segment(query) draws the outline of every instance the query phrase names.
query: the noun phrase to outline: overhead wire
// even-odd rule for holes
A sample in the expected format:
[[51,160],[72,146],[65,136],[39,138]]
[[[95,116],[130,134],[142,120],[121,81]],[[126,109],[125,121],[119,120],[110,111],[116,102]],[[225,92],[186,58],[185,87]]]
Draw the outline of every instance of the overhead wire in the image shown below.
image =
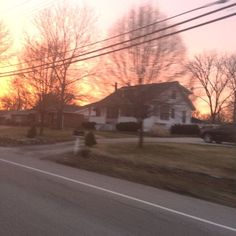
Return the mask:
[[[57,66],[61,66],[62,64],[59,64],[55,65],[55,63],[63,62],[63,64],[67,61],[70,60],[90,54],[118,46],[122,44],[137,40],[138,39],[145,37],[149,35],[155,34],[159,32],[164,31],[177,26],[199,19],[206,16],[211,15],[217,12],[227,9],[227,8],[235,6],[236,4],[232,4],[209,12],[196,16],[178,23],[159,29],[151,32],[144,35],[138,36],[131,39],[120,42],[104,47],[81,54],[72,58],[66,58],[50,63],[46,63],[35,66],[30,67],[21,69],[18,69],[17,72],[28,73],[26,72],[31,73],[26,70],[38,69],[36,68],[41,68],[44,66],[49,66],[44,69],[47,69],[52,67],[48,65],[51,65],[55,67]],[[0,73],[0,76],[4,75],[7,76],[7,75],[15,72],[16,70],[7,72],[3,73]]]
[[[197,28],[219,21],[235,16],[236,16],[236,13],[231,13],[233,14],[230,14],[220,17],[195,25],[179,30],[166,34],[161,36],[146,40],[141,42],[135,43],[131,45],[116,49],[111,50],[107,52],[106,52],[91,56],[82,58],[81,59],[73,60],[70,62],[71,64],[87,60],[102,56],[119,51],[130,48],[136,46],[153,41],[172,36],[176,34],[177,34],[191,30],[195,28]],[[0,77],[10,76],[21,75],[27,73],[31,73],[36,71],[28,71],[20,72],[16,70],[15,73],[13,71],[11,74],[7,74],[1,75],[0,73]],[[45,68],[43,69],[52,68],[53,68],[53,66],[49,66]],[[57,65],[59,66],[63,65],[62,63],[61,65]]]
[[11,11],[13,11],[18,8],[23,6],[32,1],[33,0],[26,0],[16,5],[10,7],[6,9],[4,9],[4,13]]
[[[93,46],[97,44],[103,43],[125,35],[143,29],[168,21],[187,14],[209,7],[227,2],[230,0],[218,0],[211,3],[205,4],[199,7],[189,10],[183,12],[167,18],[160,20],[154,22],[137,28],[135,29],[130,30],[104,39],[79,47],[66,51],[66,53],[69,52]],[[0,69],[5,68],[22,65],[34,61],[38,61],[41,59],[36,59],[34,60],[28,61],[0,67]],[[220,8],[220,10],[223,10],[233,6],[235,6],[235,4],[232,4],[225,7]],[[215,10],[218,11],[218,10],[219,9]],[[46,58],[51,58],[49,57],[48,57]]]
[[39,3],[35,9],[35,7],[30,10],[31,11],[25,14],[30,17],[34,17],[36,12],[41,11],[48,8],[49,7],[50,7],[54,4],[56,4],[51,0],[47,0],[45,1],[41,1],[40,4]]

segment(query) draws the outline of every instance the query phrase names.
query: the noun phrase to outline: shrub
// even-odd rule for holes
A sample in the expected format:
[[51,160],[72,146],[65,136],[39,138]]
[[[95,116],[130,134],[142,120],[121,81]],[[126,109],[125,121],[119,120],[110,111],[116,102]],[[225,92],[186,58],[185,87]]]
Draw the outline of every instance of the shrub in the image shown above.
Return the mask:
[[200,127],[199,129],[198,125],[182,125],[178,124],[180,125],[174,125],[172,126],[170,132],[171,130],[171,134],[176,134],[193,135],[199,135],[200,133]]
[[136,122],[120,122],[122,123],[119,123],[116,125],[116,129],[119,131],[124,131],[133,132],[137,132],[140,127],[140,125]]
[[90,147],[96,145],[97,143],[95,138],[95,134],[94,136],[93,132],[88,132],[85,136],[85,145]]
[[78,136],[84,136],[84,131],[76,129],[76,130],[73,131],[73,135]]
[[35,138],[37,135],[37,130],[35,126],[31,126],[33,127],[30,127],[27,133],[27,137],[30,138]]
[[95,124],[96,126],[96,122],[83,122],[82,125],[83,128],[89,130],[95,130],[96,129]]

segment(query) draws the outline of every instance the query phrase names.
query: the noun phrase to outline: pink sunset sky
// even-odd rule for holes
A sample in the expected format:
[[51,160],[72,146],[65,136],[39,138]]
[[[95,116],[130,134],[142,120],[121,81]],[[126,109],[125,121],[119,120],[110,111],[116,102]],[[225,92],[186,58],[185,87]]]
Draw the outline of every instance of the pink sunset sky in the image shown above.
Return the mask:
[[[212,50],[231,53],[232,52],[236,52],[236,17],[231,18],[206,26],[183,33],[181,35],[190,56],[207,51]],[[160,10],[168,17],[178,14],[191,9],[196,8],[205,4],[214,2],[214,0],[207,1],[205,0],[157,0],[153,1],[143,0],[101,0],[97,1],[91,0],[84,1],[88,3],[92,6],[95,6],[98,11],[100,15],[100,21],[102,26],[108,28],[113,22],[124,14],[127,10],[133,6],[150,2],[159,7]],[[215,9],[215,8],[222,7],[228,4],[236,3],[236,1],[228,1],[226,4],[216,5],[214,7],[208,8],[202,11],[198,11],[184,16],[185,17],[177,18],[171,22],[175,23],[181,20],[186,19],[200,13]],[[223,14],[228,14],[236,12],[236,6],[230,10],[226,10]],[[215,14],[214,18],[223,15],[221,14]],[[205,19],[212,19],[213,16],[210,17]]]
[[[167,17],[170,17],[175,15],[201,6],[216,1],[212,0],[152,0],[73,0],[66,0],[65,3],[70,1],[76,4],[85,4],[93,8],[98,20],[98,30],[100,35],[104,38],[107,38],[106,33],[113,23],[121,17],[134,6],[142,5],[147,3],[151,3],[159,8],[162,13]],[[222,53],[236,53],[236,18],[235,16],[228,19],[195,29],[180,34],[186,47],[189,57],[208,51],[214,51]],[[14,45],[12,51],[15,52],[22,46],[23,31],[31,31],[30,23],[38,12],[40,10],[46,7],[53,7],[57,2],[57,0],[0,0],[0,14],[1,18],[11,31],[14,42]],[[236,3],[236,0],[229,0],[224,4],[214,5],[213,7],[207,8],[201,11],[197,11],[175,19],[168,23],[175,23],[180,21],[217,8]],[[218,13],[202,20],[182,26],[179,29],[222,16],[236,12],[236,6],[221,13]],[[1,80],[0,84],[1,88],[0,93],[6,91],[5,82],[7,78]],[[98,40],[98,37],[93,40]]]
[[[148,0],[74,0],[66,0],[79,4],[84,3],[92,7],[98,16],[98,25],[104,33],[119,17],[120,17],[126,13],[131,7],[151,2],[154,5],[158,6],[161,11],[168,17],[172,16],[185,11],[210,3],[214,2],[214,0],[156,0],[154,1]],[[183,40],[186,46],[189,56],[207,51],[212,50],[231,53],[232,52],[236,52],[236,16],[223,21],[186,32],[181,34]],[[45,7],[52,7],[58,0],[0,0],[0,13],[1,17],[6,23],[10,29],[14,37],[15,45],[21,45],[22,32],[29,29],[30,24],[29,23],[37,12]],[[204,10],[189,14],[181,18],[176,18],[173,22],[177,22],[197,14],[203,12],[227,5],[228,4],[236,3],[236,0],[230,0],[225,4],[221,4]],[[208,18],[208,19],[230,13],[236,12],[236,7],[235,7],[225,11],[221,14],[217,14]]]

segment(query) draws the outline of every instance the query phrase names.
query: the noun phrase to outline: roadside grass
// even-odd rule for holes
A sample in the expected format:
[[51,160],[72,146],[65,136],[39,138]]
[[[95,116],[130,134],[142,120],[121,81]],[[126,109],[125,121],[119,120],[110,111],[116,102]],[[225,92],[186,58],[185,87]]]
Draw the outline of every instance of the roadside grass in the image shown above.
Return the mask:
[[54,157],[57,162],[75,167],[84,169],[140,183],[181,193],[234,207],[236,207],[236,148],[231,146],[227,147],[223,146],[216,146],[185,144],[168,143],[146,144],[143,149],[136,148],[136,144],[128,143],[130,144],[100,144],[92,148],[89,156],[83,157],[79,155],[75,157],[72,153],[64,154],[60,156]]
[[147,164],[152,166],[156,165],[171,168],[178,168],[190,171],[199,172],[207,174],[214,176],[219,176],[227,178],[234,178],[236,181],[236,148],[232,147],[204,145],[191,144],[177,143],[168,143],[146,144],[144,145],[143,149],[137,148],[136,144],[101,144],[93,149],[96,152],[102,152],[108,154],[112,158],[116,158],[124,160],[128,160],[136,164],[136,163]]
[[128,132],[112,131],[94,131],[94,134],[99,137],[106,138],[123,138],[136,137],[139,135],[135,132]]
[[[58,130],[46,128],[44,130],[44,134],[41,136],[37,135],[35,138],[31,139],[27,138],[27,134],[29,127],[11,126],[7,127],[0,127],[0,145],[8,146],[15,145],[34,144],[38,144],[53,143],[58,142],[69,141],[74,140],[73,134],[73,130],[72,129],[68,129]],[[38,134],[39,130],[37,127],[37,132]]]

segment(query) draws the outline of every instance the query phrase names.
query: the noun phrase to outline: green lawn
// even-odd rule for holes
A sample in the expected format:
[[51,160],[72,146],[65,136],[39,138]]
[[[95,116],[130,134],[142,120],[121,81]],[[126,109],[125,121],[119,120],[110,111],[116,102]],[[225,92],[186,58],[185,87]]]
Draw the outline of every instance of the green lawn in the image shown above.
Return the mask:
[[184,144],[167,143],[145,144],[143,149],[136,148],[136,144],[100,144],[93,148],[89,157],[85,157],[77,156],[76,158],[71,154],[62,155],[61,157],[56,157],[56,161],[72,166],[89,170],[116,177],[149,185],[156,187],[174,191],[220,203],[231,206],[236,207],[236,147]]

